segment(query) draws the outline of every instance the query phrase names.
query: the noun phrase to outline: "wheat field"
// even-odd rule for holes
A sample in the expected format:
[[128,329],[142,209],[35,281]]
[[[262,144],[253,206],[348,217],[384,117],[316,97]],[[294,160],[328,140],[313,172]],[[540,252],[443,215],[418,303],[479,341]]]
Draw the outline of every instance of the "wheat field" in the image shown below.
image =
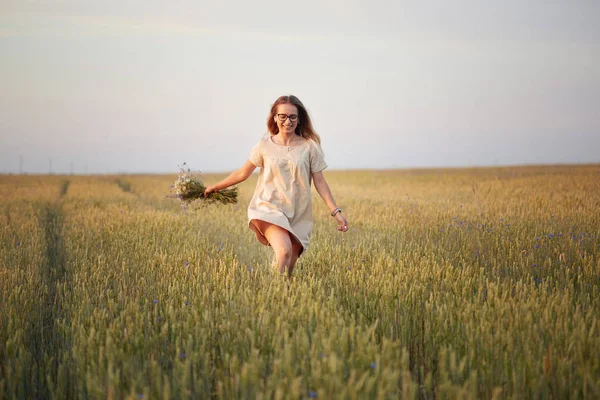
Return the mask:
[[[165,197],[175,176],[0,176],[0,398],[167,399],[171,398],[350,399],[600,398],[600,165],[377,171],[325,171],[325,176],[351,227],[347,233],[339,232],[325,205],[313,187],[314,228],[310,247],[299,260],[290,282],[270,268],[272,250],[260,244],[247,226],[246,210],[256,183],[256,175],[239,185],[240,203],[182,211],[175,200]],[[226,175],[205,174],[201,178],[210,185]]]

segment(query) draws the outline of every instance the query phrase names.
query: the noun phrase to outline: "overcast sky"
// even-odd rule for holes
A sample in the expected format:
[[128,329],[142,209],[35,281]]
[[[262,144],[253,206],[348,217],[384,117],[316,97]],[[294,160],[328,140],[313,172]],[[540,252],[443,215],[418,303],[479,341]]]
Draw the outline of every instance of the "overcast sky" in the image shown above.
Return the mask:
[[251,148],[266,131],[266,118],[272,103],[279,95],[294,94],[305,104],[320,135],[329,169],[390,168],[600,162],[600,1],[552,1],[336,1],[128,1],[122,0],[0,1],[0,173],[19,172],[21,155],[23,170],[31,173],[51,170],[56,173],[177,172],[177,165],[185,161],[194,169],[204,172],[228,172],[243,165]]

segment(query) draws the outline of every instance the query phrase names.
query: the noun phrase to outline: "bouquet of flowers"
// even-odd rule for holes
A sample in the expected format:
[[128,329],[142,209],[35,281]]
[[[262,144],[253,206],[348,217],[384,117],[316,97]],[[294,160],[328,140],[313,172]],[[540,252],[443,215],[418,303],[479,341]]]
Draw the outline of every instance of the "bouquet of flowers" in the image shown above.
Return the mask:
[[180,168],[180,172],[178,178],[170,187],[172,191],[172,197],[180,199],[182,208],[187,208],[188,205],[195,200],[200,199],[207,203],[220,203],[224,204],[237,203],[238,191],[236,187],[225,189],[218,191],[209,193],[207,197],[203,197],[206,187],[198,178],[196,174],[192,172],[187,167],[185,161]]

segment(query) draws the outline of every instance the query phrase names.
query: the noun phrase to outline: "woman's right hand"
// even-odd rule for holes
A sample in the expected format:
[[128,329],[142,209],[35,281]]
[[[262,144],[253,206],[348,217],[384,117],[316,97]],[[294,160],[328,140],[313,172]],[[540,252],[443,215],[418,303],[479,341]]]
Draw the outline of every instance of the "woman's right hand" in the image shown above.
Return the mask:
[[206,198],[209,193],[216,192],[216,185],[212,185],[207,187],[206,188],[204,192],[204,197]]

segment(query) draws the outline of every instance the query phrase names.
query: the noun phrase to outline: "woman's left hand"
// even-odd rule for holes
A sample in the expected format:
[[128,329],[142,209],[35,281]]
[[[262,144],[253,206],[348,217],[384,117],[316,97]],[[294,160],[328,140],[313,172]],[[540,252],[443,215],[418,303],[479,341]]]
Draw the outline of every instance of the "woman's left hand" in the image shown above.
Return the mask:
[[343,213],[339,212],[335,215],[336,221],[337,219],[338,226],[337,230],[342,232],[346,232],[348,229],[348,223],[346,219],[342,214]]

